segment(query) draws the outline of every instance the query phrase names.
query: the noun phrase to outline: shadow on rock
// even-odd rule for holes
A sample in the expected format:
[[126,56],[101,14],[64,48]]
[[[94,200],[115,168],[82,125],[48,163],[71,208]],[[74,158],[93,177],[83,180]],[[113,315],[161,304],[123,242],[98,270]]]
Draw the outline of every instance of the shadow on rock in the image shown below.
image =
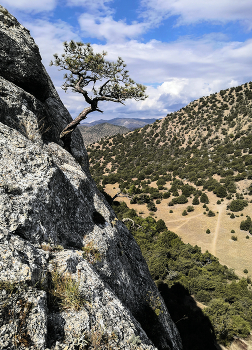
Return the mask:
[[189,294],[187,290],[179,283],[174,284],[170,289],[165,283],[162,282],[158,284],[158,289],[164,300],[172,318],[178,328],[183,344],[183,350],[221,350],[221,347],[217,343],[213,327],[208,318],[204,315],[202,311],[197,305],[195,301]]
[[48,318],[47,337],[47,345],[49,349],[53,346],[55,346],[56,342],[60,342],[65,340],[65,332],[64,330],[65,322],[64,318],[59,314],[61,313],[51,313],[53,314],[49,314]]

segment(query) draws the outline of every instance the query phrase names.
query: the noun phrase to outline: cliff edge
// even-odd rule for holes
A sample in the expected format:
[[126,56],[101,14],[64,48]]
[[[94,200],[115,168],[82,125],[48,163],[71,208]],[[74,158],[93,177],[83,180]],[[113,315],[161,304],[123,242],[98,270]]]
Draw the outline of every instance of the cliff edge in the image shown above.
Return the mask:
[[102,194],[97,189],[89,173],[87,155],[80,132],[76,130],[72,134],[71,154],[65,150],[59,136],[63,128],[71,121],[71,117],[61,101],[41,61],[39,50],[29,33],[7,10],[0,6],[0,280],[0,349],[23,349],[151,349],[178,350],[182,348],[179,334],[151,277],[146,263],[133,237],[124,225],[117,218]]

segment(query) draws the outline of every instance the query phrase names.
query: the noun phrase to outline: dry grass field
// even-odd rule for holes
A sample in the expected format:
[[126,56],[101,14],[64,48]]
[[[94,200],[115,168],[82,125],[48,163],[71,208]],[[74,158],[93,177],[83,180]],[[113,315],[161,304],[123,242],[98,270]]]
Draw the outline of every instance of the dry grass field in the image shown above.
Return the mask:
[[[214,217],[208,217],[202,203],[194,206],[194,211],[183,217],[182,212],[190,205],[192,205],[192,198],[185,204],[177,204],[171,207],[167,205],[171,200],[171,198],[162,200],[160,204],[156,204],[157,210],[154,214],[154,218],[164,220],[169,230],[175,232],[184,242],[200,246],[203,252],[208,251],[219,258],[220,263],[234,269],[236,273],[239,277],[252,277],[252,236],[246,231],[239,230],[241,221],[246,219],[246,215],[252,215],[252,202],[241,212],[234,213],[236,218],[231,219],[229,215],[230,211],[226,209],[229,201],[225,199],[220,205],[216,203],[219,198],[212,193],[207,193],[209,200],[208,208],[216,214]],[[118,196],[116,200],[121,201],[125,201],[129,208],[135,209],[140,216],[145,217],[151,215],[146,205],[130,204],[130,198]],[[107,184],[104,190],[113,197],[119,190],[118,184]],[[248,269],[248,275],[244,274],[243,269]],[[233,235],[237,237],[236,241],[230,239]],[[245,196],[245,199],[251,200],[252,196]],[[208,228],[210,230],[210,234],[205,233]],[[174,213],[169,213],[171,209]],[[232,229],[236,233],[231,233]]]

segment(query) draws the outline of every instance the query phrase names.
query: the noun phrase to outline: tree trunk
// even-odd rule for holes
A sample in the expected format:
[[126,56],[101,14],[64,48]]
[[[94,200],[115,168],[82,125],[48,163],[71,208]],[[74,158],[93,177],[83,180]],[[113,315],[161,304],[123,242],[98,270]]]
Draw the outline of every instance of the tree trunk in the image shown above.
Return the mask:
[[86,119],[86,118],[89,113],[94,111],[92,107],[92,106],[85,108],[79,115],[79,116],[75,118],[72,122],[67,125],[60,134],[60,137],[64,144],[64,148],[70,153],[71,153],[71,146],[70,148],[71,140],[71,135],[72,133],[80,122],[81,120]]
[[80,122],[81,120],[86,119],[88,113],[95,111],[94,110],[91,105],[90,107],[85,108],[79,115],[78,117],[77,117],[70,123],[64,128],[60,135],[60,138],[63,139],[67,134],[71,134],[75,129]]

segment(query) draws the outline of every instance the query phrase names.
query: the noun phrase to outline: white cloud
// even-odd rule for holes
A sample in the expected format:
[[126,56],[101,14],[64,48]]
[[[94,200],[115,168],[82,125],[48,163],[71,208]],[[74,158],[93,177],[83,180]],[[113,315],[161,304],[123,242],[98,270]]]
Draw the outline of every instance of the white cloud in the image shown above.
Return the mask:
[[[153,40],[145,44],[133,40],[128,42],[115,45],[109,43],[106,45],[94,45],[97,52],[103,50],[108,51],[108,59],[115,60],[120,55],[128,65],[130,76],[136,81],[144,84],[148,84],[147,93],[149,97],[147,100],[139,102],[133,101],[127,101],[124,109],[125,113],[144,115],[156,117],[165,116],[167,113],[186,105],[191,101],[229,87],[238,85],[251,80],[250,70],[252,51],[252,39],[243,43],[235,42],[221,42],[218,46],[211,36],[207,36],[197,41],[186,39],[175,42],[165,43]],[[122,113],[122,107],[117,113]]]
[[104,17],[100,16],[94,16],[89,14],[83,13],[79,18],[79,23],[83,33],[83,35],[100,39],[105,39],[109,42],[119,42],[123,41],[127,38],[134,38],[140,35],[145,31],[147,27],[145,23],[137,23],[127,24],[124,20],[117,21],[113,20],[112,16],[108,16]]
[[216,45],[216,42],[208,39],[210,38],[203,38],[200,40],[191,40],[186,38],[175,42],[165,43],[159,41],[153,40],[147,43],[141,43],[132,40],[125,43],[119,43],[115,45],[109,43],[105,45],[94,45],[96,51],[104,50],[108,52],[108,59],[115,60],[119,54],[128,65],[129,70],[134,80],[147,84],[159,83],[160,84],[172,78],[191,78],[204,77],[207,82],[217,79],[221,79],[226,82],[226,77],[231,77],[236,76],[240,77],[249,76],[250,70],[252,51],[252,40],[248,40],[244,43],[236,42],[223,42]]
[[106,6],[114,0],[97,0],[93,1],[87,0],[67,0],[67,5],[70,6],[81,6],[87,9],[87,12],[91,13],[98,12],[103,12],[104,15],[104,11],[107,13],[111,13],[113,10]]
[[[148,85],[147,93],[150,97],[144,101],[127,100],[125,106],[114,103],[101,103],[99,107],[104,110],[104,114],[92,113],[90,119],[110,119],[117,116],[124,117],[164,117],[167,113],[177,109],[195,99],[218,91],[233,86],[252,80],[250,74],[251,70],[252,40],[248,40],[244,42],[233,42],[219,41],[217,45],[215,37],[207,35],[195,41],[188,38],[182,38],[175,42],[166,43],[154,40],[142,44],[136,40],[124,41],[115,43],[109,42],[105,45],[93,44],[95,52],[100,52],[104,50],[108,52],[107,59],[115,61],[119,55],[125,60],[130,76],[137,82]],[[85,106],[85,101],[80,94],[69,92],[66,95],[60,87],[63,82],[63,71],[58,71],[56,67],[49,67],[48,65],[55,52],[60,54],[63,49],[62,42],[66,40],[81,40],[75,29],[65,22],[61,21],[51,23],[45,20],[38,20],[31,23],[22,23],[29,29],[40,49],[44,64],[52,79],[64,103],[74,118],[77,116]]]
[[[186,40],[172,43],[164,43],[157,41],[151,41],[145,44],[133,40],[128,42],[115,45],[109,43],[105,45],[93,45],[96,52],[104,50],[108,52],[108,59],[115,61],[119,55],[124,59],[128,66],[130,76],[137,82],[148,85],[147,90],[149,98],[144,101],[138,101],[130,100],[126,101],[126,107],[113,103],[101,103],[100,107],[104,112],[104,116],[96,113],[95,118],[111,119],[116,116],[126,117],[130,116],[139,117],[163,117],[168,113],[178,109],[186,105],[191,101],[229,87],[238,85],[251,80],[250,70],[252,51],[252,39],[242,43],[223,43],[219,47],[204,37],[201,41]],[[67,101],[67,105],[75,118],[84,106],[82,96],[70,93],[66,95],[60,92],[63,101]]]
[[57,52],[58,54],[63,53],[63,45],[62,45],[64,41],[76,40],[80,40],[80,38],[74,30],[71,25],[65,22],[60,20],[53,23],[46,20],[41,19],[31,22],[22,22],[23,25],[30,30],[32,37],[35,39],[36,43],[39,47],[43,60],[43,62],[47,69],[49,63],[53,58],[53,54]]
[[49,11],[53,10],[56,6],[58,0],[42,0],[44,1],[38,0],[1,0],[1,5],[5,7],[10,10],[13,9],[21,10],[25,12],[32,12],[36,13],[45,11]]
[[246,21],[244,20],[250,21],[252,18],[252,4],[251,0],[239,0],[241,1],[233,0],[213,0],[209,1],[195,0],[142,0],[142,5],[145,10],[142,14],[143,16],[148,18],[154,22],[159,23],[165,18],[171,16],[179,16],[178,24],[189,24],[202,21],[208,21],[222,23],[229,21]]

